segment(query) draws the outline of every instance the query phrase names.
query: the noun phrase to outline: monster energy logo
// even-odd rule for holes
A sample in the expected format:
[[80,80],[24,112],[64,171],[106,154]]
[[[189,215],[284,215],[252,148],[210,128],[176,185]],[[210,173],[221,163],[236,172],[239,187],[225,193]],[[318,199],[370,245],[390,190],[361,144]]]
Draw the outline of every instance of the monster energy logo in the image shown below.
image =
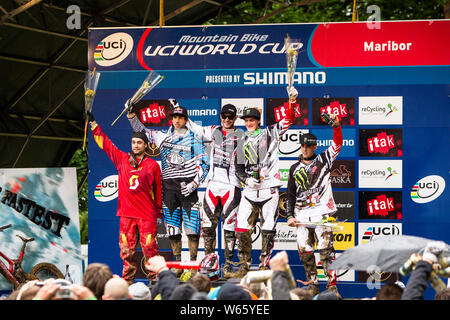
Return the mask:
[[306,190],[310,183],[306,170],[302,167],[294,173],[294,178],[302,191]]
[[244,154],[246,158],[250,163],[251,164],[256,164],[258,159],[258,155],[257,152],[254,147],[251,143],[248,143],[244,148]]

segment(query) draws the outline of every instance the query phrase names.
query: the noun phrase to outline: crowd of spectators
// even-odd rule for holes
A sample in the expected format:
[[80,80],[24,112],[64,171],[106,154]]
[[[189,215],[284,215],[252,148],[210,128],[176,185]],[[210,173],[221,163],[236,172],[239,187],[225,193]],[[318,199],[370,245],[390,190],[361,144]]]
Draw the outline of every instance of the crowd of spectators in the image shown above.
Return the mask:
[[[280,251],[270,261],[269,265],[272,272],[268,280],[256,282],[247,281],[247,276],[239,280],[229,280],[219,286],[215,285],[206,274],[198,272],[187,281],[183,283],[167,265],[163,256],[155,256],[150,259],[147,265],[149,271],[157,273],[157,278],[150,286],[142,282],[136,282],[130,285],[122,278],[114,274],[107,265],[100,263],[93,263],[88,266],[84,274],[81,285],[75,284],[65,285],[61,279],[49,279],[42,282],[38,280],[32,280],[22,285],[3,299],[10,300],[59,300],[63,299],[78,300],[240,300],[339,300],[344,299],[333,292],[326,290],[313,297],[307,287],[300,287],[292,288],[289,283],[289,274],[286,270],[288,265],[288,257],[286,251]],[[423,299],[423,294],[427,287],[428,276],[431,271],[431,262],[424,259],[418,263],[406,286],[400,282],[384,284],[377,292],[375,296],[364,300],[418,300]],[[436,300],[450,300],[450,287],[437,293],[435,297]],[[60,294],[65,288],[69,293],[65,295]]]

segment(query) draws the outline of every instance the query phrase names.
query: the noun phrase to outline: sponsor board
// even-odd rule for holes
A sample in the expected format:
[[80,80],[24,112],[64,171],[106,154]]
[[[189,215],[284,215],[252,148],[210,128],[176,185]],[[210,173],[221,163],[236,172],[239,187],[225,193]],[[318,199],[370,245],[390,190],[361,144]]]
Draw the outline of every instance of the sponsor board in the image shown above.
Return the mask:
[[[343,144],[339,153],[338,157],[355,157],[356,152],[355,149],[355,129],[342,129]],[[317,147],[316,154],[319,154],[324,151],[332,145],[333,139],[333,129],[314,129],[310,132],[317,137]]]
[[306,129],[290,129],[285,132],[281,137],[278,147],[278,153],[280,157],[298,158],[301,153],[301,148],[300,141],[301,135],[310,132]]
[[330,174],[331,183],[333,188],[355,188],[355,160],[335,160],[333,163]]
[[206,126],[217,125],[218,122],[220,122],[220,118],[219,99],[177,99],[179,105],[186,108],[188,113],[189,119],[198,124],[202,126]]
[[163,100],[142,100],[136,103],[134,110],[135,113],[138,117],[142,124],[148,127],[169,127],[171,124],[171,117],[168,115],[172,112],[173,108],[169,100],[165,99]]
[[95,48],[94,53],[94,62],[100,66],[107,67],[112,66],[119,63],[125,59],[131,52],[133,48],[133,38],[128,34],[123,32],[119,32],[110,35],[106,37],[99,42]]
[[359,125],[403,125],[403,96],[366,96],[368,97],[360,96],[358,100],[359,110]]
[[289,177],[289,171],[292,165],[296,163],[298,161],[294,160],[281,160],[279,161],[280,175],[282,184],[281,188],[287,188],[288,181]]
[[359,129],[359,156],[384,157],[403,157],[403,146],[402,129]]
[[238,118],[235,122],[235,126],[245,126],[244,120],[240,118],[243,114],[243,111],[247,108],[256,108],[260,111],[261,115],[261,126],[263,126],[265,122],[264,121],[264,98],[234,98],[230,99],[222,99],[221,104],[223,106],[227,104],[233,104],[237,110],[237,114]]
[[355,125],[355,98],[351,97],[338,97],[336,98],[312,98],[312,125],[324,125],[329,126],[321,119],[321,113],[325,112],[331,114],[337,115],[340,119],[341,125]]
[[391,236],[402,235],[402,223],[358,223],[358,244],[362,244],[367,243],[377,238],[385,236]]
[[[278,122],[282,119],[286,117],[286,113],[289,107],[289,102],[287,98],[267,98],[266,101],[266,124],[270,125],[274,124]],[[291,104],[291,106],[295,111],[295,120],[293,125],[306,126],[309,124],[309,117],[308,98],[297,98],[296,104]]]
[[333,196],[337,210],[337,211],[333,216],[338,220],[346,220],[346,219],[350,220],[355,219],[355,193],[352,191],[333,191]]
[[359,160],[359,166],[358,183],[360,188],[402,188],[402,160]]
[[351,247],[355,247],[355,223],[353,222],[342,222],[337,224],[344,229],[340,230],[333,231],[334,249],[337,250],[345,250]]
[[97,201],[104,202],[110,201],[117,198],[118,196],[118,175],[111,175],[104,178],[98,183],[97,184],[94,191],[94,196]]
[[443,192],[445,188],[445,180],[441,176],[435,175],[431,175],[421,179],[412,187],[410,195],[412,200],[417,203],[425,203],[430,202],[434,200],[440,196]]
[[359,191],[359,219],[393,219],[402,220],[402,191]]

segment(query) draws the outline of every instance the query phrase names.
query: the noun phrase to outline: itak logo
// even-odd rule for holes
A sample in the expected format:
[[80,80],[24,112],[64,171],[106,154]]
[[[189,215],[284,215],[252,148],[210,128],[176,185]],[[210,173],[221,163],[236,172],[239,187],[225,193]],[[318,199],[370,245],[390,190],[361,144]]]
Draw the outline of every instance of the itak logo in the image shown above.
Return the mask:
[[118,175],[111,175],[101,180],[97,185],[94,192],[95,199],[101,202],[105,202],[110,201],[118,197]]
[[328,105],[320,108],[320,113],[327,112],[325,113],[333,114],[339,116],[340,119],[344,118],[348,116],[348,112],[346,104],[341,103],[337,100],[332,102]]
[[392,197],[388,198],[385,194],[384,194],[377,196],[375,199],[367,201],[367,209],[368,215],[372,216],[372,215],[386,216],[390,213],[389,212],[394,210],[395,208],[394,204],[394,200]]
[[380,132],[382,133],[378,133],[375,137],[367,139],[367,141],[368,149],[369,153],[379,153],[386,154],[390,151],[389,150],[394,148],[395,146],[394,135],[389,135],[388,136],[386,132]]
[[430,202],[434,200],[440,196],[443,192],[445,188],[445,180],[441,176],[435,175],[431,175],[421,179],[412,187],[411,194],[411,198],[414,202],[419,203],[425,203]]
[[119,32],[110,35],[100,41],[94,51],[94,60],[98,65],[107,67],[119,63],[125,59],[129,55],[133,48],[133,39],[128,33]]

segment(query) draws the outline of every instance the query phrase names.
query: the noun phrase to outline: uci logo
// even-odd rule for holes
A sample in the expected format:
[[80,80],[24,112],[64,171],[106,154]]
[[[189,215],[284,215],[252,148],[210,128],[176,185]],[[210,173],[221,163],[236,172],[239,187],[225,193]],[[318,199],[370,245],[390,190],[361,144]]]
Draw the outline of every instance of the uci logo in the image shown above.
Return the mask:
[[99,182],[96,186],[94,193],[95,199],[101,202],[105,202],[110,201],[118,197],[118,175],[112,175],[105,178]]
[[98,65],[103,66],[111,66],[116,64],[122,61],[129,55],[133,48],[133,39],[128,33],[118,32],[120,33],[115,33],[108,36],[99,42],[94,51],[94,60]]
[[445,180],[440,176],[435,175],[431,175],[423,178],[418,181],[412,188],[411,193],[411,198],[414,202],[419,203],[425,203],[430,202],[439,197],[443,192],[445,188]]

